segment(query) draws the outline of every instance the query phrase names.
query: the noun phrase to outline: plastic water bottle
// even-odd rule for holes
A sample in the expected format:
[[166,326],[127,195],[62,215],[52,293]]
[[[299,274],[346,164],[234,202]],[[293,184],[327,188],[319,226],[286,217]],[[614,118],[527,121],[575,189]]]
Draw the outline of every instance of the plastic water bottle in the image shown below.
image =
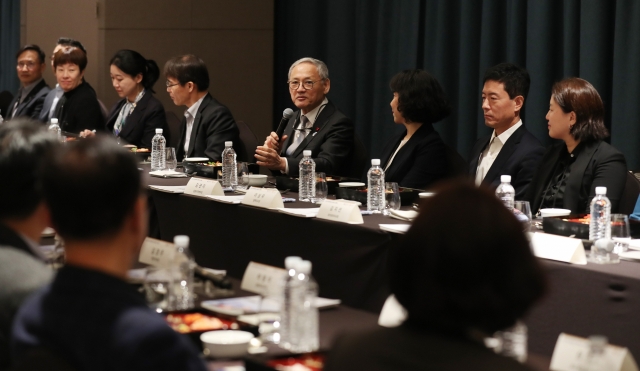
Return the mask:
[[285,259],[285,263],[286,273],[283,279],[283,292],[282,303],[280,313],[280,345],[285,348],[289,348],[290,346],[288,333],[289,333],[291,326],[292,298],[292,288],[296,279],[296,265],[303,260],[298,256],[290,256]]
[[151,171],[162,170],[166,169],[166,150],[165,152],[166,145],[166,141],[163,135],[163,129],[156,129],[156,134],[152,140],[151,163]]
[[500,354],[515,359],[521,363],[526,362],[527,356],[527,326],[519,320],[513,327],[503,330],[500,334],[501,341],[502,341]]
[[297,262],[295,279],[291,287],[291,300],[290,327],[287,334],[288,340],[288,348],[291,352],[298,353],[303,353],[316,351],[319,347],[318,316],[318,310],[315,304],[318,292],[318,288],[317,284],[311,275],[311,262],[304,260]]
[[312,152],[311,150],[303,150],[303,157],[299,164],[299,201],[307,202],[311,202],[311,198],[315,198],[315,161],[311,158]]
[[495,192],[496,195],[503,203],[509,210],[513,210],[514,206],[515,198],[515,190],[511,184],[510,185],[511,179],[511,175],[501,175],[501,184],[497,188]]
[[179,235],[174,237],[174,243],[176,247],[175,255],[173,261],[173,277],[174,283],[172,289],[173,300],[171,308],[174,310],[186,310],[194,307],[194,300],[193,287],[195,263],[194,257],[189,248],[189,237],[185,235]]
[[367,202],[367,210],[376,213],[382,213],[385,208],[385,175],[384,171],[380,166],[380,159],[372,159],[371,162],[372,166],[367,174],[368,183]]
[[608,341],[607,337],[603,336],[595,335],[589,337],[589,348],[588,352],[580,362],[579,360],[578,370],[583,371],[599,371],[615,370],[619,369],[612,364],[606,356],[605,351]]
[[605,239],[609,240],[611,237],[610,216],[611,212],[611,202],[606,196],[607,187],[596,187],[595,190],[596,196],[592,199],[590,209],[591,214],[589,232],[589,240],[596,241],[594,240]]
[[54,135],[60,140],[61,136],[61,129],[58,123],[58,119],[56,118],[51,118],[49,128],[48,126],[48,131]]
[[222,153],[222,186],[225,188],[232,188],[234,191],[238,185],[237,172],[238,174],[236,158],[236,154],[232,146],[234,142],[230,141],[225,141],[225,148]]

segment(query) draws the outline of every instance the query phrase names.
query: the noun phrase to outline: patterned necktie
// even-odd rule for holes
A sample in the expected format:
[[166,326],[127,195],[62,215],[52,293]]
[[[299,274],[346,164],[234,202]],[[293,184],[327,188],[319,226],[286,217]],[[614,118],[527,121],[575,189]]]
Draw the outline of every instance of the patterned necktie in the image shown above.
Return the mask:
[[287,148],[286,153],[287,155],[291,156],[299,146],[305,138],[307,134],[308,127],[310,123],[307,117],[303,115],[301,118],[299,127],[295,131],[295,133],[292,144]]

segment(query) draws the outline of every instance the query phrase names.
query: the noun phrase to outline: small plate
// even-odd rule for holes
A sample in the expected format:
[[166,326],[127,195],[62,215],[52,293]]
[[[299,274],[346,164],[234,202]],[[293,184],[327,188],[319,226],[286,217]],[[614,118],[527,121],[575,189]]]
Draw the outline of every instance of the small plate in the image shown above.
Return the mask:
[[621,252],[618,256],[622,259],[636,261],[640,261],[640,251],[629,251],[625,252]]
[[364,187],[365,185],[365,183],[359,182],[340,182],[339,185],[339,187]]
[[205,157],[189,157],[184,159],[185,162],[193,162],[198,163],[205,162],[209,162],[209,159]]

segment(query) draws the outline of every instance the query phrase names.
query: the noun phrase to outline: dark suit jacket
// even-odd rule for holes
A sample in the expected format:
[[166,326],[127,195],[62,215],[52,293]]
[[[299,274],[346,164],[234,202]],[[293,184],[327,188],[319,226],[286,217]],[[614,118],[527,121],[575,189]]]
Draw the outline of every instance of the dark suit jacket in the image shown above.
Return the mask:
[[[434,129],[432,124],[423,124],[411,137],[397,153],[391,165],[385,172],[385,182],[397,182],[399,186],[423,189],[446,176],[447,168],[447,162],[445,145],[440,136]],[[387,143],[382,153],[380,165],[384,168],[406,134],[406,129]]]
[[131,285],[113,276],[96,271],[76,267],[68,264],[60,270],[52,283],[32,295],[21,307],[15,319],[12,334],[12,354],[16,362],[29,355],[29,351],[41,347],[48,349],[66,361],[76,370],[166,370],[205,371],[206,367],[193,344],[188,338],[171,329],[163,318],[148,307],[142,295]]
[[[194,121],[190,139],[189,147],[185,157],[207,157],[213,161],[221,161],[221,155],[225,147],[225,141],[233,141],[234,145],[234,149],[238,149],[239,137],[239,130],[231,113],[227,107],[220,103],[208,93],[207,93],[199,108]],[[180,139],[176,151],[176,156],[180,162],[185,156],[184,145],[186,141],[186,117],[184,117],[181,124],[180,135]],[[236,150],[238,156],[238,160],[242,162],[241,154]]]
[[340,337],[335,343],[325,363],[324,371],[362,370],[373,371],[420,370],[459,371],[473,370],[478,371],[524,371],[530,369],[514,360],[496,354],[481,344],[466,339],[447,336],[418,330],[403,325],[396,328],[386,328],[380,327],[364,332]]
[[[152,92],[147,90],[134,109],[126,119],[125,124],[118,136],[128,143],[143,148],[151,148],[151,142],[157,128],[163,129],[163,135],[168,143],[170,140],[170,134],[163,105],[158,99],[154,97]],[[117,102],[111,110],[108,116],[107,124],[107,131],[113,133],[113,129],[121,109],[126,102],[126,98]]]
[[317,118],[311,131],[296,149],[291,156],[286,155],[286,149],[292,144],[294,129],[299,123],[300,111],[296,112],[289,120],[283,134],[288,136],[280,155],[287,158],[289,171],[288,175],[296,178],[299,174],[299,162],[303,157],[303,150],[311,150],[313,158],[316,164],[316,172],[324,172],[328,175],[348,175],[351,162],[350,156],[352,152],[354,140],[354,123],[348,118],[329,100],[327,104]]
[[[607,196],[612,204],[612,212],[616,213],[625,186],[627,169],[624,155],[619,151],[604,141],[593,141],[589,143],[583,143],[584,147],[579,152],[570,169],[570,174],[567,180],[563,200],[563,208],[571,209],[573,213],[590,213],[590,201],[595,195],[595,187],[602,186],[607,187]],[[550,147],[545,153],[527,191],[524,199],[530,201],[532,214],[537,212],[542,202],[542,196],[553,174],[556,163],[562,151],[566,151],[566,145],[563,141]]]
[[[64,94],[60,99],[56,111],[62,109],[58,117],[60,128],[64,131],[74,133],[78,133],[83,130],[93,130],[106,131],[105,120],[101,108],[94,90],[87,82],[83,82],[74,89]],[[66,97],[66,102],[62,102]]]
[[63,90],[57,85],[47,93],[45,99],[44,99],[42,108],[39,115],[39,120],[46,123],[50,121],[49,113],[55,97],[56,93]]
[[[19,98],[19,95],[16,95],[9,105],[9,114],[13,114],[14,117],[29,117],[37,120],[39,117],[46,97],[50,89],[43,78],[33,89],[32,89],[22,102],[17,106],[14,115],[12,110]],[[6,120],[11,116],[7,115]]]
[[[485,177],[482,183],[495,189],[500,183],[500,179],[501,175],[511,175],[511,184],[514,188],[516,192],[516,199],[522,199],[544,152],[544,148],[537,138],[533,136],[523,125],[512,134],[504,145]],[[474,146],[471,155],[469,169],[471,176],[475,179],[478,164],[479,156],[489,143],[491,136],[487,136],[478,140]]]

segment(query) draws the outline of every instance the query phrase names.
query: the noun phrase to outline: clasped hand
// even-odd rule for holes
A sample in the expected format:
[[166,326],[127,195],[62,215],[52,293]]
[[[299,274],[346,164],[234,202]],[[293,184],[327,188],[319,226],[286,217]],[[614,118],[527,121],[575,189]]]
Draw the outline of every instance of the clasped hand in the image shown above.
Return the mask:
[[280,140],[278,136],[274,131],[266,138],[263,146],[257,146],[256,153],[254,156],[257,160],[257,165],[264,166],[272,170],[279,170],[284,171],[286,168],[286,164],[285,159],[279,156],[280,150],[287,137],[285,134]]

